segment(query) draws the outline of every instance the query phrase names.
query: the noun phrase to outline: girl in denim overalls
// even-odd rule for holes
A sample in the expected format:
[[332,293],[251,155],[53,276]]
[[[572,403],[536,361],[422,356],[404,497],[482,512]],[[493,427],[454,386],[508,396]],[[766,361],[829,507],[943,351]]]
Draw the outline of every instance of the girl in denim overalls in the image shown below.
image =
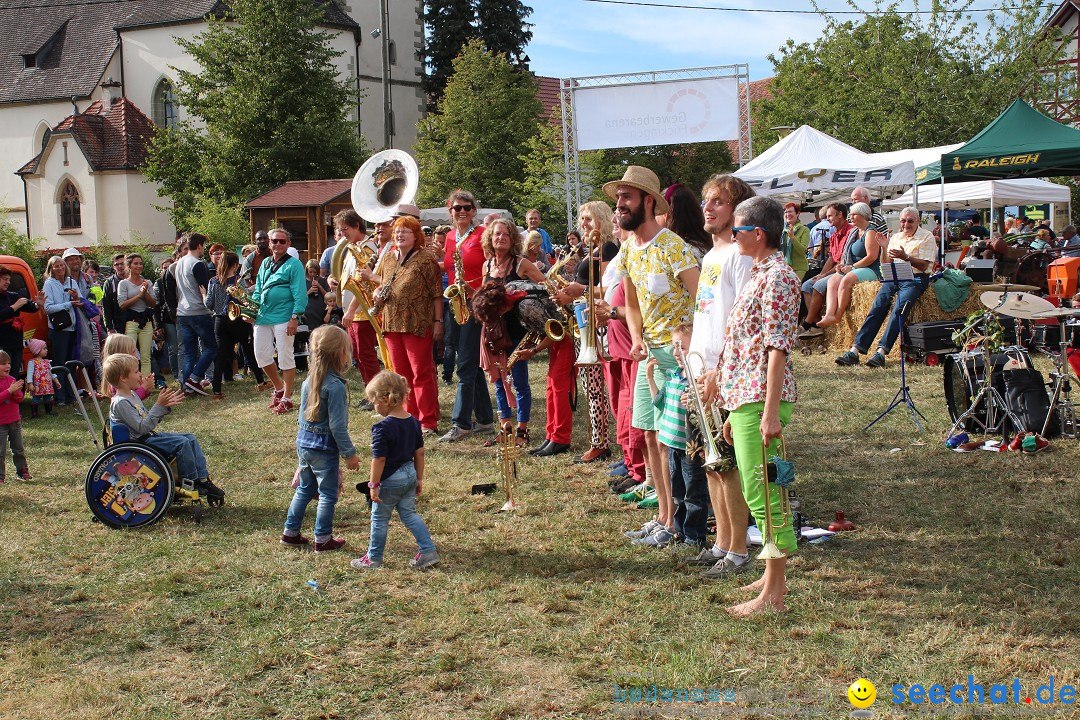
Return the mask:
[[333,517],[341,486],[339,471],[339,456],[344,459],[349,470],[359,470],[359,458],[348,432],[348,413],[347,390],[342,374],[351,362],[350,343],[346,332],[339,326],[325,325],[312,332],[309,349],[310,373],[302,385],[297,444],[299,482],[288,511],[281,540],[282,544],[298,548],[307,546],[310,541],[299,533],[307,506],[317,495],[318,499],[314,531],[315,535],[314,549],[316,553],[342,549],[345,539],[333,537]]
[[426,525],[415,510],[415,497],[421,492],[424,469],[424,452],[422,431],[419,421],[407,412],[403,405],[409,390],[405,377],[392,372],[382,371],[367,384],[365,393],[383,419],[372,427],[372,459],[369,486],[373,503],[369,547],[367,554],[352,561],[352,567],[361,570],[381,568],[389,521],[395,508],[402,522],[412,534],[420,550],[410,562],[412,569],[423,569],[438,564],[439,557]]

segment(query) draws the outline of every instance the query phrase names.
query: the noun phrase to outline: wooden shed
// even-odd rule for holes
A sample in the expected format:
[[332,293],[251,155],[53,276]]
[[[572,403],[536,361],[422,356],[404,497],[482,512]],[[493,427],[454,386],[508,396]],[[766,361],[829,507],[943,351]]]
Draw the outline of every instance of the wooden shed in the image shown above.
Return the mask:
[[327,246],[333,244],[333,218],[339,211],[352,208],[350,193],[352,179],[332,179],[330,180],[296,181],[287,182],[253,199],[245,205],[248,210],[253,242],[256,231],[280,227],[289,230],[293,237],[293,245],[299,251],[301,260],[318,259]]

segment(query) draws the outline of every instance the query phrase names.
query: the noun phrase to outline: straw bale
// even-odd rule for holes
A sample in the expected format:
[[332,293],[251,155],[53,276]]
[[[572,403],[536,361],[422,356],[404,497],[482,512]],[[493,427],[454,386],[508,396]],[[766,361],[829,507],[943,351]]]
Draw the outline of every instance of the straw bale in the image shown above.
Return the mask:
[[[839,323],[827,329],[826,340],[831,351],[842,352],[851,348],[854,337],[869,312],[880,286],[880,282],[865,282],[857,284],[853,289],[850,306]],[[950,313],[944,312],[938,304],[933,284],[920,296],[907,320],[912,324],[938,320],[962,318],[982,307],[979,301],[979,285],[973,284],[968,296],[960,307]],[[886,319],[869,350],[873,351],[887,324]],[[890,356],[898,359],[900,342],[896,342]]]

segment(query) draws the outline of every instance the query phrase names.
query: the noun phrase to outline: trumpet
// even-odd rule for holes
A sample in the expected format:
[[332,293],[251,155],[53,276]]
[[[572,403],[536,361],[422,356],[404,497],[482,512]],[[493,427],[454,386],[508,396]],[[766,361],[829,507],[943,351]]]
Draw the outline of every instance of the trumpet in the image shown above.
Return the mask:
[[514,499],[514,492],[517,482],[517,459],[521,451],[517,446],[512,422],[507,421],[502,424],[501,431],[497,438],[498,443],[496,453],[506,500],[501,509],[504,512],[514,511],[518,507]]
[[455,321],[459,325],[464,325],[470,319],[470,311],[468,303],[468,287],[464,280],[464,270],[462,256],[460,249],[455,249],[453,256],[455,275],[455,282],[449,285],[444,292],[444,296],[449,302],[451,312]]
[[697,414],[706,451],[703,466],[706,471],[718,471],[724,459],[719,450],[719,444],[723,431],[723,424],[719,417],[715,407],[706,408],[697,386],[697,380],[691,367],[689,360],[691,356],[696,356],[700,359],[700,354],[693,352],[688,354],[684,350],[681,339],[674,339],[674,355],[681,361],[687,381],[688,389],[693,401],[694,406],[690,409]]
[[[331,274],[338,282],[337,295],[340,306],[342,289],[352,292],[356,297],[361,309],[367,316],[375,332],[383,366],[388,370],[393,371],[389,350],[384,337],[379,319],[373,309],[373,288],[363,282],[358,270],[369,265],[375,254],[375,250],[368,246],[358,247],[344,239],[336,246],[331,259]],[[352,255],[356,262],[357,271],[345,277],[344,267],[346,255]]]
[[226,288],[226,292],[230,297],[227,306],[227,317],[233,322],[239,318],[254,320],[259,312],[260,304],[254,301],[241,283],[236,283]]
[[594,253],[597,249],[597,241],[601,235],[598,231],[594,230],[587,236],[590,247],[588,254],[588,282],[584,296],[585,327],[580,330],[581,340],[580,348],[576,361],[576,365],[581,366],[597,365],[601,362],[599,350],[599,343],[595,318],[593,293],[596,283],[595,275],[596,265]]
[[[762,446],[762,463],[755,471],[759,476],[764,490],[765,526],[762,537],[763,549],[757,558],[762,560],[777,559],[785,557],[784,553],[779,549],[775,542],[775,531],[787,527],[788,519],[791,515],[790,496],[786,488],[779,486],[781,510],[784,520],[781,525],[775,526],[772,518],[770,488],[769,463],[767,445],[763,439]],[[781,454],[786,455],[783,443],[783,438],[781,438]]]

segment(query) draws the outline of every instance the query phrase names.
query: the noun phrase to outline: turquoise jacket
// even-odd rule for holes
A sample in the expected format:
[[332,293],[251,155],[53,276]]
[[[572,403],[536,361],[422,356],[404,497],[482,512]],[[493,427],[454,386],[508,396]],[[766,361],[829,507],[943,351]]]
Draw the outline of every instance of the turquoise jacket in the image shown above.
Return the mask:
[[261,325],[274,325],[286,322],[296,315],[303,315],[308,301],[307,293],[308,285],[304,266],[298,259],[288,256],[286,260],[279,265],[271,258],[267,258],[261,263],[254,290],[251,295],[252,299],[261,305],[254,324]]

